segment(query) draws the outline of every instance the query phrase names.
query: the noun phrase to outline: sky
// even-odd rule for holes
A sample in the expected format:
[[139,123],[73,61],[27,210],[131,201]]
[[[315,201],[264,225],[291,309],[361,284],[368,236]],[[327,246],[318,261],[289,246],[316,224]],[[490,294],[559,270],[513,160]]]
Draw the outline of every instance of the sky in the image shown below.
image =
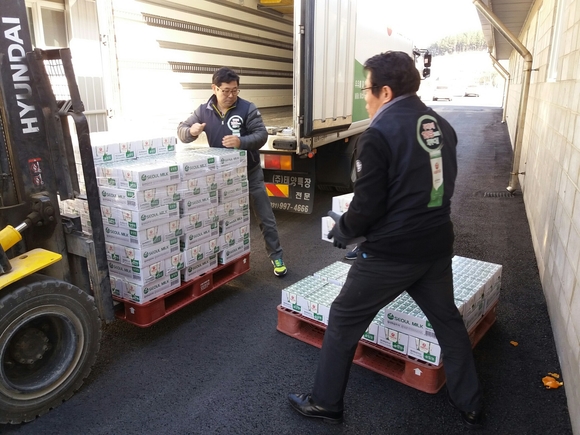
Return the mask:
[[481,30],[481,26],[476,9],[471,0],[358,0],[366,6],[367,12],[372,14],[370,19],[377,19],[377,17],[383,17],[390,27],[409,38],[420,48],[427,47],[441,38],[464,32]]

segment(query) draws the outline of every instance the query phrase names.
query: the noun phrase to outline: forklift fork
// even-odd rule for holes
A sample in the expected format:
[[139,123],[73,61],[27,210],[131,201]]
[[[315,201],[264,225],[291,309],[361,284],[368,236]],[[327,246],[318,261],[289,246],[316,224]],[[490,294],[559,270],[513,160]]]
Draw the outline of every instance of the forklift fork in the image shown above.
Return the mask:
[[71,275],[71,283],[82,289],[92,288],[95,301],[101,317],[109,323],[115,319],[100,206],[99,192],[96,177],[88,125],[73,68],[70,48],[43,50],[36,48],[33,52],[27,53],[30,69],[35,82],[40,104],[44,115],[48,145],[55,169],[60,200],[79,198],[80,188],[74,159],[73,142],[69,120],[73,121],[80,153],[92,232],[91,238],[81,232],[79,218],[63,216],[63,221]]

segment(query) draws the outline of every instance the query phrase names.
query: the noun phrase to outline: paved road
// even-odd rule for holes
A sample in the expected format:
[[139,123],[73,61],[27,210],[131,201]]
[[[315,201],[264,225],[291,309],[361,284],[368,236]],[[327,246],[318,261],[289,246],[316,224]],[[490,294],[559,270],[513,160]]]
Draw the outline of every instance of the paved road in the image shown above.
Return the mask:
[[[358,366],[353,367],[347,392],[345,422],[337,428],[302,418],[289,408],[285,394],[310,390],[319,350],[276,331],[280,289],[342,258],[343,252],[320,240],[320,219],[330,207],[332,194],[319,191],[313,215],[276,214],[290,272],[283,280],[273,276],[263,251],[257,226],[252,223],[251,271],[146,330],[119,321],[105,327],[98,361],[82,389],[58,408],[29,424],[0,427],[0,433],[77,435],[94,434],[276,434],[442,434],[449,435],[466,433],[455,411],[447,404],[444,389],[436,394],[424,393]],[[567,435],[572,433],[564,389],[545,390],[540,379],[548,373],[560,371],[521,195],[503,198],[511,167],[511,150],[500,109],[481,106],[461,107],[455,102],[437,104],[436,109],[450,120],[458,132],[460,172],[453,204],[453,217],[457,233],[456,254],[504,265],[502,292],[497,311],[497,321],[475,349],[476,362],[484,390],[488,420],[487,434],[550,434]],[[511,339],[519,342],[518,348],[510,345]]]

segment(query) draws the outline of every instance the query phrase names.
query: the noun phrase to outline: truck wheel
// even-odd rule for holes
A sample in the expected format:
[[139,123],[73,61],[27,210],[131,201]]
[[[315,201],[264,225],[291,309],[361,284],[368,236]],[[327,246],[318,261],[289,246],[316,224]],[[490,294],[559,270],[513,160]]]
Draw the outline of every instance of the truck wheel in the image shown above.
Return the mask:
[[101,323],[92,297],[71,284],[41,275],[31,275],[0,291],[0,423],[16,424],[30,421],[47,412],[72,396],[89,374],[100,347]]

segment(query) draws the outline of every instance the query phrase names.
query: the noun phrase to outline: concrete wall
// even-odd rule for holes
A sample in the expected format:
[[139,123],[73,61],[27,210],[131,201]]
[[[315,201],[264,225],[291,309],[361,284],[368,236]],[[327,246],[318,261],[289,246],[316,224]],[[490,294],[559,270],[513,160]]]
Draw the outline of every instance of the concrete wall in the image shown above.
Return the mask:
[[[574,434],[580,434],[580,368],[580,97],[580,0],[537,0],[519,37],[534,57],[531,85],[524,129],[520,171],[526,174],[519,177],[525,203],[540,275],[548,307],[561,366]],[[511,84],[506,113],[509,132],[514,144],[522,79],[523,58],[514,52],[510,59]],[[550,57],[555,56],[555,70],[550,69]],[[563,8],[560,20],[557,10]]]

